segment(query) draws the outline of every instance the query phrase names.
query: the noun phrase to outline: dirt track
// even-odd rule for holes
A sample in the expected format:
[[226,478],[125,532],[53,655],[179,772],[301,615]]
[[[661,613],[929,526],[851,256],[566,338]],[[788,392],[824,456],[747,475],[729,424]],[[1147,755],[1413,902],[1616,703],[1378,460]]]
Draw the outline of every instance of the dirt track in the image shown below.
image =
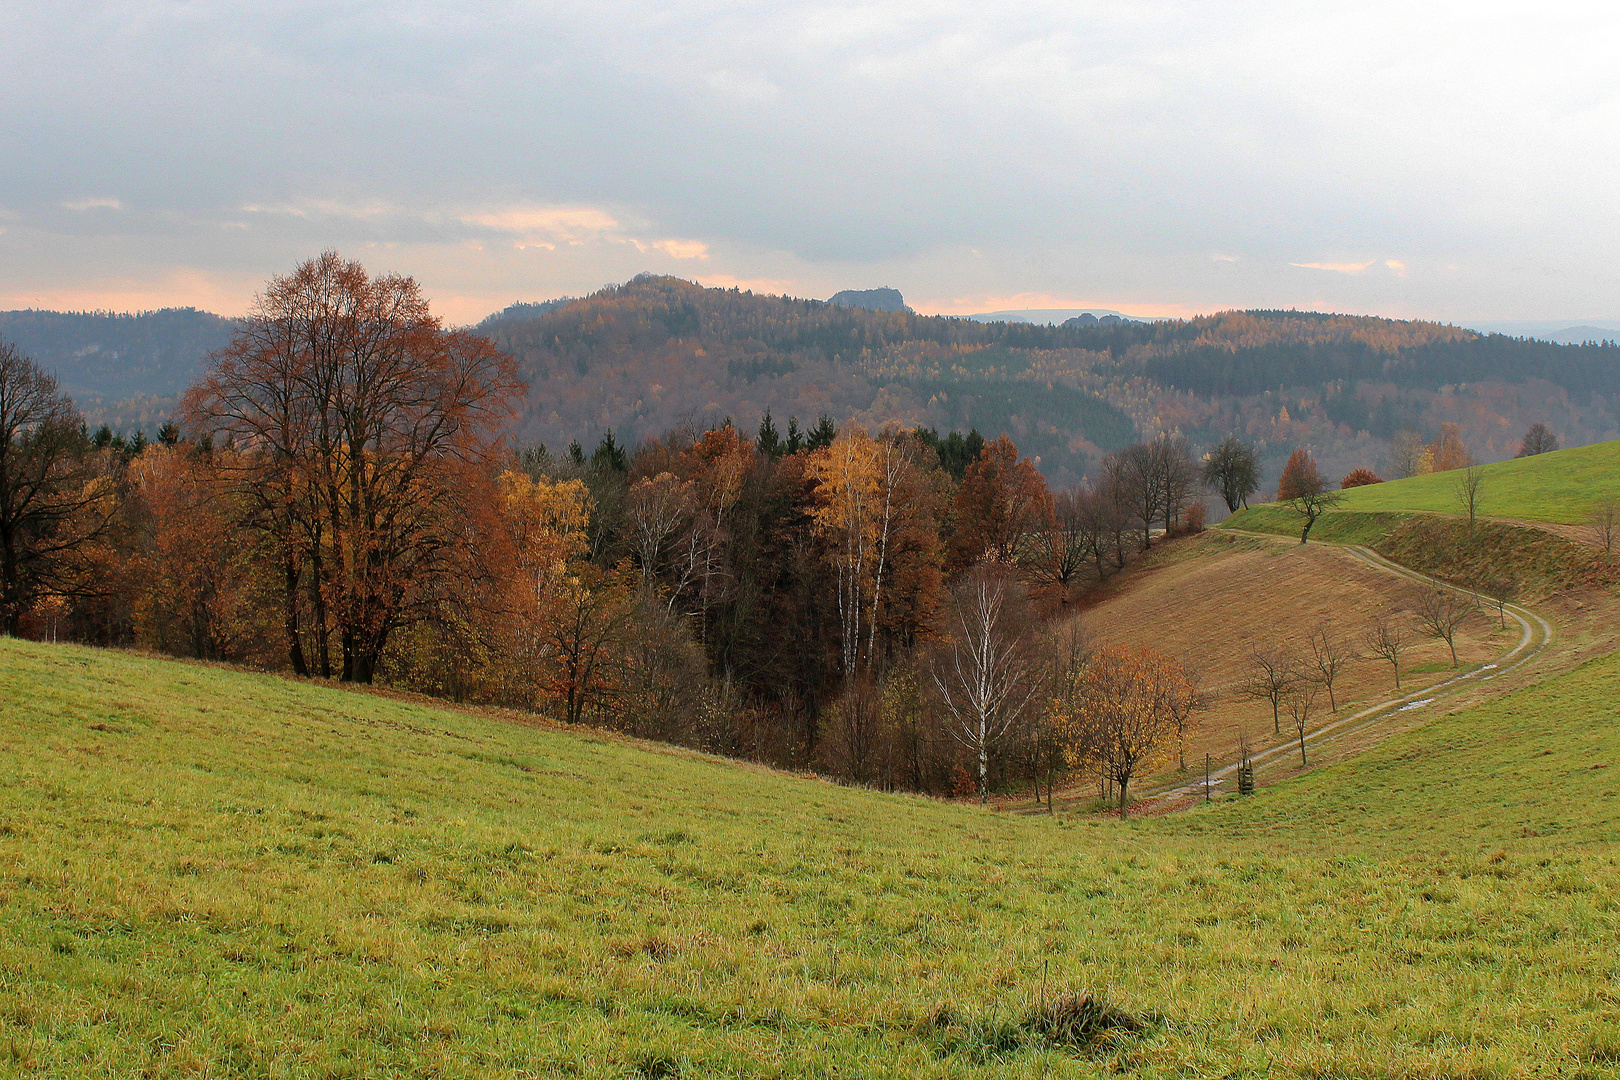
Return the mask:
[[[1274,732],[1269,703],[1244,697],[1240,687],[1250,676],[1252,650],[1271,641],[1291,644],[1308,658],[1307,636],[1323,624],[1362,651],[1358,637],[1376,611],[1411,624],[1416,594],[1432,581],[1366,549],[1319,543],[1302,546],[1286,539],[1215,531],[1168,545],[1118,578],[1108,593],[1081,612],[1088,631],[1099,641],[1148,646],[1177,657],[1200,670],[1214,701],[1187,746],[1188,774],[1167,770],[1142,785],[1178,804],[1202,789],[1204,754],[1211,754],[1217,780],[1234,769],[1240,734],[1246,737],[1262,780],[1299,771],[1298,742],[1285,711],[1281,736]],[[1325,700],[1306,733],[1310,767],[1353,753],[1374,741],[1485,695],[1491,696],[1539,674],[1554,626],[1535,612],[1510,604],[1505,630],[1494,613],[1472,615],[1457,638],[1459,665],[1454,669],[1445,643],[1424,638],[1414,627],[1399,692],[1394,688],[1388,663],[1377,659],[1352,660],[1335,686],[1339,709],[1330,712]],[[1587,611],[1591,623],[1592,607],[1565,597],[1561,607]],[[1094,796],[1090,789],[1076,789],[1070,799],[1081,802]],[[1587,650],[1572,649],[1568,660]]]

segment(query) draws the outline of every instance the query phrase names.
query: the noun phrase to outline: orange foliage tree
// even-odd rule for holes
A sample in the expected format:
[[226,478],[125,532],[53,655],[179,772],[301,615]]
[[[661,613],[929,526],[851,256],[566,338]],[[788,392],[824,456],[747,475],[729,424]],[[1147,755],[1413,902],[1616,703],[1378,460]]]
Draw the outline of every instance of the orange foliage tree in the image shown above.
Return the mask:
[[1291,455],[1280,476],[1277,497],[1278,501],[1288,501],[1313,488],[1320,488],[1321,482],[1317,466],[1313,456],[1305,448],[1297,448]]
[[1198,700],[1197,684],[1180,662],[1147,648],[1133,649],[1110,645],[1096,650],[1077,676],[1069,707],[1061,710],[1054,721],[1071,767],[1092,769],[1118,788],[1121,817],[1128,815],[1128,789],[1133,779],[1167,752],[1169,744],[1179,735]]
[[1475,464],[1474,460],[1462,438],[1460,426],[1454,423],[1442,423],[1440,436],[1427,448],[1423,472],[1442,472],[1465,468]]
[[328,252],[271,281],[226,349],[212,357],[207,372],[185,397],[186,426],[219,442],[232,438],[242,451],[232,479],[258,505],[249,518],[282,546],[289,659],[300,674],[310,670],[299,625],[303,596],[308,595],[315,619],[321,673],[329,672],[328,632],[340,643],[342,679],[370,683],[391,632],[419,617],[448,565],[457,537],[459,487],[450,480],[458,463],[488,461],[522,389],[510,359],[481,336],[442,328],[413,279],[389,275],[370,277],[361,265]]
[[1030,458],[1020,459],[1016,445],[1005,434],[984,446],[978,461],[969,465],[956,496],[956,531],[953,541],[953,564],[960,569],[984,561],[1015,565],[1054,522],[1054,501],[1045,481]]

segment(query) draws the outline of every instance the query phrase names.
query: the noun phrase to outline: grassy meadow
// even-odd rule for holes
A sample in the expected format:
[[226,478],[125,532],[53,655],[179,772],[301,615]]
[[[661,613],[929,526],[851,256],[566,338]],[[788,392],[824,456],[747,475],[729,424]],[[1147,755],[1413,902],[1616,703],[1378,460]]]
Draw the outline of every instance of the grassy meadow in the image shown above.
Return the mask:
[[[1348,763],[1184,815],[1144,820],[1049,820],[868,792],[601,736],[517,725],[408,701],[133,655],[0,641],[0,1074],[16,1076],[759,1076],[1548,1076],[1620,1076],[1620,768],[1620,658],[1610,657],[1490,705],[1439,720]],[[1070,991],[1089,991],[1143,1025],[1078,1039],[1042,1019]]]
[[[1485,465],[1481,512],[1488,516],[1573,524],[1585,522],[1595,502],[1605,498],[1620,498],[1620,441],[1612,441]],[[1342,510],[1366,513],[1426,511],[1451,514],[1459,512],[1455,488],[1458,472],[1445,472],[1418,476],[1347,490]]]

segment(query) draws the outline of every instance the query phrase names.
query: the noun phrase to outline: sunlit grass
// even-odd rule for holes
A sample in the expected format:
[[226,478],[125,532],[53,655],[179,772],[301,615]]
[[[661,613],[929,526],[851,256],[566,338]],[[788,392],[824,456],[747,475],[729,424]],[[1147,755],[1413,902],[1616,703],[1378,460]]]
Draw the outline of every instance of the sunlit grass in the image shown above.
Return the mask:
[[[1620,662],[1613,658],[1387,742],[1361,758],[1206,810],[1156,820],[1053,822],[847,789],[703,757],[196,665],[4,641],[0,664],[0,1073],[48,1076],[890,1076],[1207,1075],[1615,1075],[1620,1056],[1620,993],[1611,989],[1620,943],[1620,772]],[[1151,1025],[1080,1053],[1018,1026],[1042,1002],[1085,988]]]

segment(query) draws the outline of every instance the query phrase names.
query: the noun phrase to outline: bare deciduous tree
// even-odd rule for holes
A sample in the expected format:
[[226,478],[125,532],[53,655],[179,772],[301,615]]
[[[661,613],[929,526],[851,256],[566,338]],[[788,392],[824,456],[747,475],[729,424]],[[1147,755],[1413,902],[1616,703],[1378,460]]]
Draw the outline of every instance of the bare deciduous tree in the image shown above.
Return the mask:
[[1185,756],[1187,736],[1195,726],[1195,714],[1209,705],[1209,697],[1202,688],[1202,675],[1196,670],[1182,664],[1178,678],[1172,681],[1167,688],[1167,705],[1176,731],[1179,771],[1187,771]]
[[1453,493],[1455,502],[1460,512],[1467,518],[1470,530],[1476,525],[1485,488],[1485,473],[1483,465],[1471,464],[1464,468],[1456,470],[1453,482]]
[[1293,726],[1297,734],[1302,767],[1308,764],[1306,754],[1305,737],[1317,696],[1319,686],[1315,679],[1307,679],[1302,681],[1287,698],[1287,704]]
[[1503,576],[1484,579],[1476,585],[1476,591],[1489,598],[1498,609],[1499,624],[1502,628],[1506,628],[1505,611],[1506,604],[1513,601],[1519,595],[1520,587],[1518,582],[1510,577]]
[[1446,642],[1451,653],[1453,668],[1458,665],[1455,643],[1455,635],[1474,608],[1473,598],[1451,589],[1435,587],[1427,589],[1419,594],[1418,620],[1420,625],[1429,636]]
[[1331,711],[1337,712],[1334,684],[1345,666],[1358,656],[1335,631],[1332,623],[1324,623],[1313,631],[1309,638],[1312,665],[1315,679],[1329,694]]
[[1251,677],[1242,689],[1243,695],[1252,699],[1268,701],[1273,709],[1274,733],[1280,735],[1280,713],[1283,700],[1292,692],[1301,680],[1299,659],[1292,649],[1278,642],[1273,641],[1253,648],[1249,662]]
[[983,566],[968,573],[952,592],[952,601],[943,630],[944,641],[933,657],[931,677],[946,712],[948,734],[976,758],[980,801],[987,802],[990,757],[1015,723],[1024,715],[1044,685],[1022,586],[1011,575]]
[[1595,503],[1588,517],[1588,521],[1595,543],[1602,547],[1606,553],[1612,554],[1617,533],[1620,529],[1620,500],[1612,498],[1604,498]]
[[1394,670],[1396,690],[1400,689],[1400,671],[1401,657],[1409,643],[1406,630],[1387,615],[1378,615],[1362,634],[1362,641],[1370,654],[1390,662]]

